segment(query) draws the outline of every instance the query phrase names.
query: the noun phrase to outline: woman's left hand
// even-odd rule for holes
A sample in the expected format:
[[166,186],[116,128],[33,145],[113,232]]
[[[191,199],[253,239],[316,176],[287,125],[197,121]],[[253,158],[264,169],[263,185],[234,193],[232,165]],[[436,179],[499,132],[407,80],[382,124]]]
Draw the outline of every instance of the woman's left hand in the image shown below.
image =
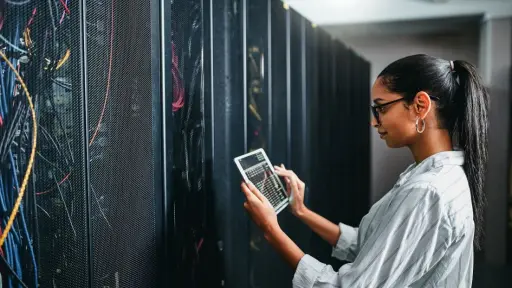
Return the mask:
[[241,186],[243,192],[244,192],[247,201],[244,204],[245,209],[246,209],[255,223],[266,235],[280,228],[277,219],[277,215],[274,209],[270,203],[262,193],[251,183],[247,184],[243,182]]

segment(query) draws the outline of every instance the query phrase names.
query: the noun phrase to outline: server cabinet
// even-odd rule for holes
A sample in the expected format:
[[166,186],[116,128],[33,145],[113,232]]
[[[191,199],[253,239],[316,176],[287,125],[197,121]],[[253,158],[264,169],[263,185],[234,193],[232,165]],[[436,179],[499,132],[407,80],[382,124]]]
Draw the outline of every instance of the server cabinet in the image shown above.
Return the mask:
[[[317,78],[318,84],[316,93],[314,117],[313,129],[316,130],[315,137],[312,139],[315,149],[312,153],[312,158],[315,159],[313,167],[312,182],[313,186],[310,187],[311,193],[311,209],[317,213],[332,221],[332,215],[330,215],[330,208],[333,202],[330,198],[330,172],[331,154],[330,147],[332,139],[330,132],[331,120],[331,112],[333,88],[333,77],[332,73],[334,68],[333,61],[333,52],[331,36],[321,29],[317,29],[317,49],[316,53],[317,61]],[[312,234],[310,253],[320,261],[326,262],[330,261],[329,253],[330,247],[318,235]]]
[[[179,1],[72,1],[62,0],[0,4],[0,47],[13,66],[0,62],[0,132],[3,137],[0,146],[0,206],[3,233],[26,171],[32,175],[19,214],[2,248],[8,265],[29,286],[54,287],[199,287],[290,287],[293,273],[284,262],[271,260],[277,256],[244,212],[239,173],[232,159],[254,148],[264,147],[273,162],[295,170],[308,185],[306,200],[309,207],[334,221],[344,221],[362,202],[360,197],[335,192],[335,180],[340,174],[351,185],[365,170],[364,165],[354,166],[355,158],[339,147],[349,147],[351,153],[363,153],[365,148],[339,133],[341,123],[361,117],[360,104],[344,95],[364,93],[364,76],[352,79],[352,61],[345,60],[347,51],[321,29],[316,29],[305,19],[276,0],[260,1],[211,1],[201,0]],[[306,251],[326,262],[331,249],[288,212],[279,214],[280,226]],[[18,71],[32,95],[35,106],[32,113],[14,70]],[[36,127],[38,134],[36,153],[31,155],[32,127]],[[6,287],[17,286],[15,276],[4,277]],[[341,214],[334,201],[347,203],[345,212]],[[33,170],[27,169],[32,155],[35,160]],[[358,85],[343,86],[346,78]],[[36,126],[31,126],[31,114],[36,115]],[[355,133],[361,128],[356,124],[349,130]]]
[[234,158],[244,153],[246,149],[246,127],[247,107],[244,96],[245,91],[244,70],[246,56],[243,46],[244,13],[242,7],[247,4],[244,0],[231,1],[223,0],[221,1],[203,1],[204,9],[204,65],[205,141],[206,184],[211,199],[212,211],[210,218],[212,224],[209,228],[211,235],[212,254],[217,256],[220,261],[208,262],[212,265],[203,264],[204,269],[212,270],[216,272],[207,287],[248,287],[249,271],[249,221],[243,207],[244,196],[240,189],[241,179],[240,173],[233,162]]
[[[311,23],[293,9],[289,9],[288,14],[288,30],[287,34],[288,50],[288,65],[287,69],[288,73],[289,105],[289,146],[290,164],[289,169],[292,169],[307,186],[305,190],[305,202],[307,203],[309,199],[310,188],[310,174],[312,173],[310,165],[310,150],[308,149],[310,142],[310,128],[307,124],[311,122],[311,113],[310,98],[315,96],[310,89],[314,78],[312,70],[313,66],[311,60],[308,56],[312,53],[312,47],[309,45],[313,38],[307,39],[312,36],[310,32],[312,27]],[[290,236],[304,252],[308,253],[311,235],[312,231],[297,218],[288,212],[290,219],[286,230]]]
[[[7,287],[18,286],[17,277],[31,287],[154,287],[158,285],[158,268],[163,261],[158,252],[163,246],[163,215],[162,122],[159,21],[160,2],[111,1],[43,1],[5,2],[0,6],[2,46],[10,61],[1,62],[2,76],[1,86],[3,102],[1,115],[16,133],[7,150],[11,163],[2,162],[2,196],[3,200],[2,228],[6,228],[7,221],[26,171],[30,174],[30,184],[24,191],[24,201],[4,244],[8,266],[14,267],[16,277],[6,272],[3,278]],[[32,110],[27,103],[29,95],[22,91],[21,81],[26,83],[34,105]],[[34,130],[37,134],[35,153],[31,143]],[[33,159],[33,171],[27,168]],[[29,115],[35,115],[35,125]],[[19,79],[13,69],[20,73]]]
[[[161,207],[163,174],[161,156],[162,131],[159,52],[158,26],[152,23],[159,23],[159,1],[147,1],[141,4],[130,1],[113,1],[84,1],[84,28],[85,37],[83,66],[85,87],[86,109],[87,169],[88,185],[89,223],[91,279],[90,286],[95,287],[114,286],[156,287],[159,251],[164,243],[160,240],[163,215]],[[87,23],[104,24],[105,30]]]

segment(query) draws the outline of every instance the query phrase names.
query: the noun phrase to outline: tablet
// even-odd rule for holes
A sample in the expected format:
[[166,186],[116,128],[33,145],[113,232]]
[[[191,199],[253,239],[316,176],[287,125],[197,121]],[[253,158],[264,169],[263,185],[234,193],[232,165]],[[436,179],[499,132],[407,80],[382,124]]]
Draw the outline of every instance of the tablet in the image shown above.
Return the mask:
[[262,149],[258,149],[256,150],[235,158],[234,160],[243,177],[246,182],[251,182],[268,200],[274,208],[277,213],[281,212],[289,203],[288,197],[285,189],[279,177],[276,173],[264,150]]

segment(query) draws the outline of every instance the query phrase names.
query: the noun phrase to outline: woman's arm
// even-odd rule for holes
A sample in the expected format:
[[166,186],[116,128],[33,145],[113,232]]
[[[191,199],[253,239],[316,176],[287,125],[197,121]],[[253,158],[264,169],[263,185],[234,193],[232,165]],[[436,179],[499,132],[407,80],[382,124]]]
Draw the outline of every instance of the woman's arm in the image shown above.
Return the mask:
[[277,227],[272,227],[265,232],[265,237],[271,245],[285,260],[290,266],[294,270],[296,270],[300,261],[304,257],[305,253],[281,230],[279,226],[275,226]]
[[300,219],[308,226],[317,234],[326,241],[332,246],[336,246],[337,243],[343,231],[341,231],[339,226],[312,211],[305,207],[295,214]]
[[321,216],[308,209],[304,204],[305,183],[301,180],[298,177],[292,170],[288,170],[282,165],[280,166],[274,166],[276,174],[285,179],[288,194],[292,199],[290,206],[292,213],[300,219],[316,233],[329,243],[331,246],[335,246],[339,239],[341,234],[339,226],[333,223]]
[[241,188],[245,195],[247,200],[244,204],[244,206],[257,226],[262,230],[267,240],[278,252],[294,270],[296,269],[300,260],[304,257],[304,253],[281,229],[277,220],[277,216],[273,207],[269,202],[252,183],[242,183]]

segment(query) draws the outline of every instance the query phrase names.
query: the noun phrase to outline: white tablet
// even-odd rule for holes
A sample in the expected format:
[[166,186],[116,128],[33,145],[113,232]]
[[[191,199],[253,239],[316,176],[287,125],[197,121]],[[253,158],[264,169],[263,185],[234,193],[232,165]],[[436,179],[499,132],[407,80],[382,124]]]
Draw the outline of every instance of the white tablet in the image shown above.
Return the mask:
[[282,183],[263,149],[259,149],[235,158],[234,160],[243,177],[246,182],[250,182],[257,187],[260,192],[267,198],[278,214],[280,212],[288,205],[289,201],[285,189]]

